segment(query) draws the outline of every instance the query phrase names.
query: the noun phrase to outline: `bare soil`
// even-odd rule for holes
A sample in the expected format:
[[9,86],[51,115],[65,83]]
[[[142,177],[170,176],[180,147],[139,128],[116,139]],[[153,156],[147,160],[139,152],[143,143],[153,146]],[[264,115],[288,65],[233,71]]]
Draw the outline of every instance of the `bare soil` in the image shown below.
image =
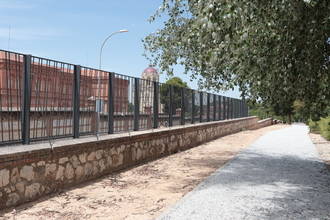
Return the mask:
[[22,205],[13,210],[6,210],[0,215],[0,219],[15,219],[19,220],[48,219],[68,220],[83,219],[153,219],[159,215],[166,209],[175,203],[212,173],[231,159],[244,148],[248,146],[261,136],[270,131],[286,127],[286,125],[277,125],[255,130],[249,130],[226,136],[183,152],[178,153],[122,172],[117,174],[106,176],[97,180],[86,183],[59,193],[55,195],[48,196],[35,202]]
[[322,136],[318,134],[310,133],[310,137],[312,141],[316,147],[318,151],[320,157],[326,164],[329,170],[330,170],[330,141],[328,141],[322,137]]

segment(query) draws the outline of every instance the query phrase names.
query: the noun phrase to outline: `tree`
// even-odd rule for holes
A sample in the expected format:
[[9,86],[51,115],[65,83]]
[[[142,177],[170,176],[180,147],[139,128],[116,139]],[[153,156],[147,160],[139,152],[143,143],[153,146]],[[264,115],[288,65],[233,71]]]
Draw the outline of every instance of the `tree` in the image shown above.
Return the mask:
[[161,70],[171,75],[174,65],[179,64],[184,65],[186,73],[190,72],[193,78],[202,76],[199,86],[216,89],[231,89],[238,85],[243,97],[261,101],[265,105],[273,109],[276,114],[291,116],[294,110],[293,106],[295,99],[303,102],[309,115],[315,119],[325,114],[325,110],[330,101],[330,72],[329,68],[330,46],[330,0],[275,0],[266,2],[261,0],[231,0],[164,0],[162,6],[151,19],[151,22],[163,14],[169,16],[163,28],[145,38],[144,43],[147,55]]
[[[186,82],[182,81],[182,79],[178,77],[172,77],[163,84],[160,87],[160,103],[164,105],[164,109],[165,113],[169,114],[170,94],[169,96],[170,88],[172,85],[173,96],[172,109],[172,113],[175,114],[177,108],[181,108],[181,89],[184,88],[189,88]],[[191,95],[187,95],[188,98]],[[185,100],[188,101],[187,97]],[[187,104],[184,106],[188,106]]]

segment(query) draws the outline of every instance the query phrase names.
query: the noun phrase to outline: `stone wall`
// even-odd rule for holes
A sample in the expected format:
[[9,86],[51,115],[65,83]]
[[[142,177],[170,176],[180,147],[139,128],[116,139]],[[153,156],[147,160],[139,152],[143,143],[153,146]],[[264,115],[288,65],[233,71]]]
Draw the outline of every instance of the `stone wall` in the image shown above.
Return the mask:
[[193,125],[176,127],[169,129],[158,129],[153,131],[135,132],[131,134],[109,135],[102,136],[100,140],[96,142],[95,137],[57,141],[52,149],[46,144],[18,146],[16,147],[8,147],[7,152],[0,147],[0,209],[13,206],[38,199],[42,196],[113,172],[168,155],[196,146],[219,137],[247,129],[255,128],[258,123],[258,118],[254,117],[245,118]]
[[250,128],[251,129],[258,129],[264,127],[269,126],[275,123],[274,122],[272,119],[273,118],[268,118],[266,119],[265,119],[258,121],[255,125]]

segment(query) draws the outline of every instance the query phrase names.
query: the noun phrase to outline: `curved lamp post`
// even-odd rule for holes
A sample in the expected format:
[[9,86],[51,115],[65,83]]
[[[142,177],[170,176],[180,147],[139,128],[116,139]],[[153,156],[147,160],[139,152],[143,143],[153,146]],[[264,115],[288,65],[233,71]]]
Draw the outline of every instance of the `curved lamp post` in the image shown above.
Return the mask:
[[108,40],[114,35],[116,34],[128,32],[128,30],[124,29],[112,33],[107,37],[105,39],[102,44],[100,49],[99,60],[99,68],[97,77],[98,81],[97,86],[98,93],[98,97],[96,103],[97,116],[96,133],[97,139],[99,139],[100,121],[100,114],[102,105],[101,104],[101,88],[100,81],[101,83],[100,74],[102,66],[102,56],[103,48]]

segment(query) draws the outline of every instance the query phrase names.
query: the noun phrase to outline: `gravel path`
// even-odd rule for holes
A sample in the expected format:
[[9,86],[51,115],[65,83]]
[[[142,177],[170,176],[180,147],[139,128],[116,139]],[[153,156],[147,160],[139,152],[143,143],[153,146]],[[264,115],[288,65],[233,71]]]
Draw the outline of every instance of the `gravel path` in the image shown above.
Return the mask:
[[319,158],[317,152],[308,135],[307,126],[297,124],[287,128],[271,132],[263,136],[224,167],[218,170],[169,210],[159,217],[159,219],[257,219],[330,219],[330,174]]

